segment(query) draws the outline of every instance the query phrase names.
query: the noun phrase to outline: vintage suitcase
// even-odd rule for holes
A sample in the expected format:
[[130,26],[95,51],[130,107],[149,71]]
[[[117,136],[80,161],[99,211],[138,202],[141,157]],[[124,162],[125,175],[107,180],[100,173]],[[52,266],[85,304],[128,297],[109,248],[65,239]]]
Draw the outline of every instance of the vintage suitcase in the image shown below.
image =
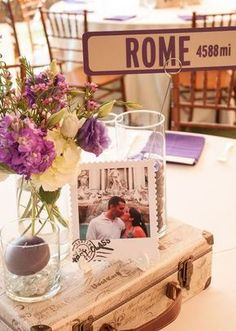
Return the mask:
[[62,271],[62,287],[60,293],[53,298],[39,303],[29,304],[11,301],[5,294],[1,275],[0,292],[0,331],[34,331],[38,330],[45,331],[95,331],[126,330],[153,331],[161,329],[175,319],[180,310],[181,302],[190,298],[209,286],[211,279],[211,269],[213,237],[210,233],[179,222],[171,221],[169,225],[168,234],[160,240],[160,262],[146,271],[142,271],[135,266],[132,261],[123,262],[119,261],[113,263],[104,270],[97,270],[96,273],[90,272],[83,276],[76,265],[68,261],[64,261]]

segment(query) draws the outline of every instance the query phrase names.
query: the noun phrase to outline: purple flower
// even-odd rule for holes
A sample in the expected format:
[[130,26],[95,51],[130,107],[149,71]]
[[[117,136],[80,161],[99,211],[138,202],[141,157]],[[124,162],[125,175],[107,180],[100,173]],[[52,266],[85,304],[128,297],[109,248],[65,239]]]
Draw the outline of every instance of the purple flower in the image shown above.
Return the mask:
[[92,117],[87,119],[83,125],[79,130],[76,138],[77,138],[78,145],[85,151],[94,153],[98,157],[103,151],[105,149],[109,146],[110,142],[110,138],[108,136],[107,129],[104,123],[99,121],[96,118]]
[[98,85],[96,83],[92,82],[87,82],[86,84],[85,82],[85,87],[90,91],[94,93],[95,92],[97,91]]
[[25,175],[27,179],[33,174],[42,173],[51,165],[56,156],[53,142],[46,140],[45,137],[46,133],[41,129],[35,127],[35,124],[28,119],[22,120],[15,116],[6,115],[0,122],[0,162],[4,163],[7,165],[18,174]]
[[[68,89],[68,86],[63,75],[59,73],[52,78],[49,75],[47,71],[45,71],[35,76],[34,80],[28,78],[25,83],[25,91],[24,95],[28,100],[29,106],[31,107],[39,101],[44,103],[46,100],[46,105],[50,103],[55,110],[58,111],[63,108],[65,104],[64,101],[66,93]],[[49,103],[48,100],[52,100]]]
[[92,100],[88,100],[87,103],[87,109],[91,111],[96,110],[97,109],[99,105],[96,101]]

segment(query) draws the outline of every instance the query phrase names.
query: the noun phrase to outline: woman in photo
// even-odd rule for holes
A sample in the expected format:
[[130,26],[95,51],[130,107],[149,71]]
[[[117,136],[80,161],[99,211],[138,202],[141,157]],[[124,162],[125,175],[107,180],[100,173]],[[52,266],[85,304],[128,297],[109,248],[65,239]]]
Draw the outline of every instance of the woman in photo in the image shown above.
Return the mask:
[[143,238],[148,237],[147,229],[145,224],[142,219],[141,213],[135,208],[134,207],[130,207],[130,208],[126,210],[121,218],[125,224],[125,230],[122,235],[122,238]]

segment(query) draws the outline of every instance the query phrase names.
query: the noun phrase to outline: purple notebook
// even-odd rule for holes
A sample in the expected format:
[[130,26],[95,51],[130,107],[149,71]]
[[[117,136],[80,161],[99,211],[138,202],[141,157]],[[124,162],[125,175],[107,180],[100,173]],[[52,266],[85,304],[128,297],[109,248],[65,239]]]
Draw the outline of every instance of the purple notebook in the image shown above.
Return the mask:
[[[188,165],[192,165],[196,164],[202,152],[205,142],[205,138],[201,136],[190,135],[172,132],[168,132],[165,136],[166,136],[166,161],[170,163],[176,163]],[[132,155],[131,159],[140,160],[144,159],[150,154],[154,154],[158,151],[162,149],[160,142],[160,134],[153,132],[149,137],[143,148],[141,149],[139,153]]]
[[122,21],[125,21],[136,17],[136,15],[115,15],[117,16],[105,17],[104,20]]
[[192,165],[196,164],[202,152],[205,142],[205,138],[201,136],[189,135],[175,133],[169,132],[171,133],[166,133],[166,161],[168,162],[185,164]]

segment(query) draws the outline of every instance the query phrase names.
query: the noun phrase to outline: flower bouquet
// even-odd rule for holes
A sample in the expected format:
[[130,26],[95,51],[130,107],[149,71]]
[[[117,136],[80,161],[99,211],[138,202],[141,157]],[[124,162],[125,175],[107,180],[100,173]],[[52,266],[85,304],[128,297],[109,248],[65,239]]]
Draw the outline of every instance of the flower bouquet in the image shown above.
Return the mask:
[[[61,214],[57,204],[62,187],[71,182],[79,175],[80,149],[100,155],[110,144],[106,126],[99,119],[109,114],[115,104],[115,100],[99,104],[95,101],[94,97],[97,87],[95,83],[86,83],[83,90],[69,87],[54,60],[49,67],[37,75],[26,59],[22,59],[22,67],[26,77],[16,79],[17,84],[15,88],[10,72],[6,68],[3,62],[0,62],[0,181],[11,174],[20,175],[20,183],[18,191],[18,197],[19,205],[24,190],[28,190],[29,198],[21,214],[20,219],[28,219],[27,226],[22,228],[20,239],[14,243],[19,247],[32,246],[41,241],[40,234],[44,228],[50,224],[51,228],[55,229],[58,222],[64,227],[68,227],[68,222]],[[35,273],[33,268],[25,269],[25,266],[11,267],[12,261],[19,260],[25,261],[24,256],[15,249],[7,253],[10,260],[8,271],[23,276]],[[44,249],[45,258],[42,267],[49,261],[48,250]],[[129,107],[136,107],[131,103],[125,103]],[[36,259],[40,259],[40,249]]]

